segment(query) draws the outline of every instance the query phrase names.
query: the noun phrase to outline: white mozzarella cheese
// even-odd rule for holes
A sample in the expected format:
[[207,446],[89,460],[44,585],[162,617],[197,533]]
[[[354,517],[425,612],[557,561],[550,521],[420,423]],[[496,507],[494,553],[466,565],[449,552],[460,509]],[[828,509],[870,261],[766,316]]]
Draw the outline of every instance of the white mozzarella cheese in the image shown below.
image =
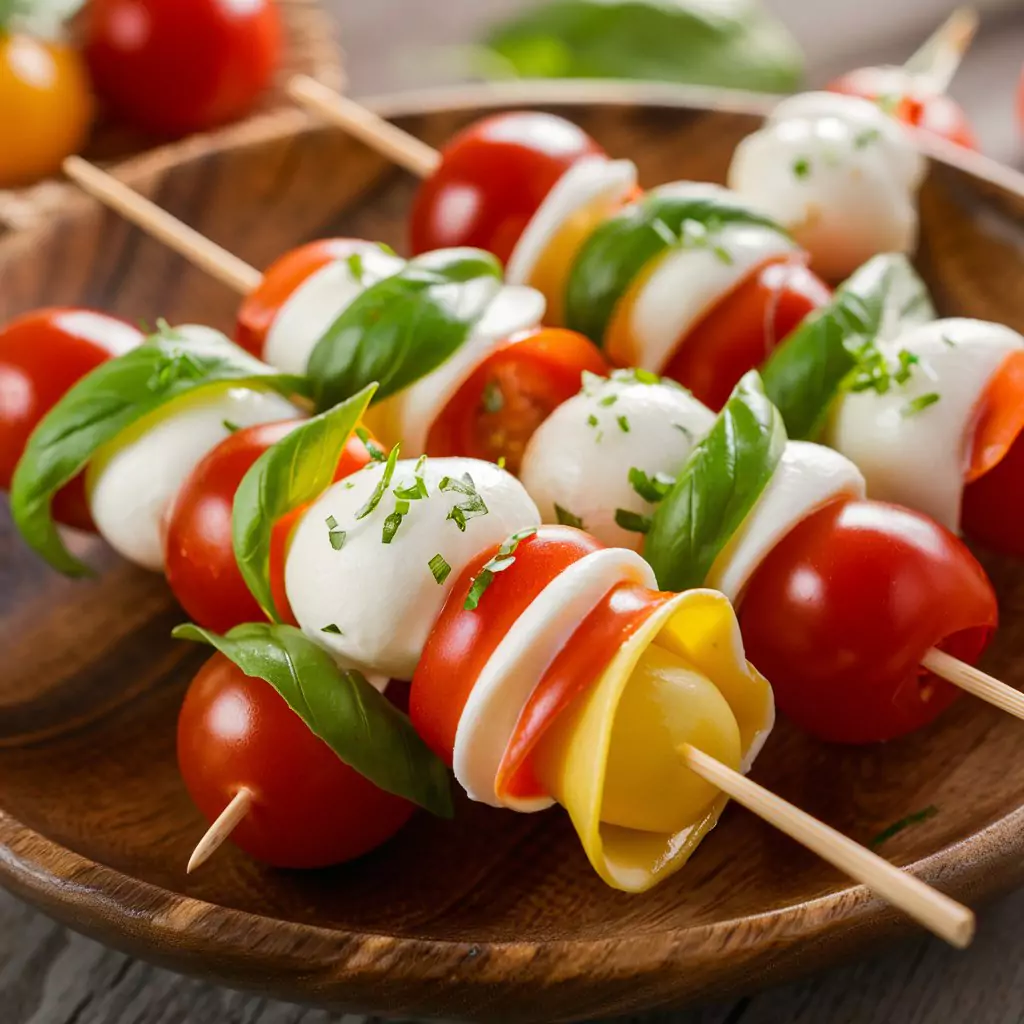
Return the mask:
[[[355,515],[370,500],[385,470],[381,462],[370,465],[328,489],[306,512],[292,535],[286,560],[285,582],[288,599],[302,630],[329,649],[342,665],[405,680],[411,679],[429,633],[452,587],[467,564],[484,550],[505,540],[513,533],[540,524],[538,510],[520,482],[494,464],[468,459],[427,459],[421,471],[429,496],[412,502],[390,544],[382,543],[384,519],[395,511],[394,489],[413,482],[414,461],[398,461],[391,485],[373,511],[360,520]],[[466,495],[439,488],[444,477],[459,479],[468,472],[488,512],[468,518],[463,532],[449,515],[455,505],[466,501]],[[439,585],[428,564],[439,553],[452,569],[445,582]],[[327,521],[331,516],[346,536],[341,550],[334,550]],[[339,634],[322,632],[326,625],[337,626]]]
[[[546,586],[510,628],[481,671],[460,718],[455,739],[453,760],[454,774],[471,799],[495,806],[504,806],[495,791],[498,769],[523,707],[543,675],[587,615],[611,588],[624,581],[658,589],[652,568],[637,554],[621,549],[605,549],[591,553],[568,567]],[[517,800],[517,810],[540,810],[552,804],[551,799],[541,799],[527,805]]]
[[89,465],[86,482],[90,511],[100,535],[123,557],[149,570],[160,571],[164,566],[163,522],[179,490],[198,462],[232,432],[227,424],[240,427],[303,416],[302,410],[274,392],[238,387],[213,386],[170,403],[146,417],[97,451]]
[[324,265],[304,280],[282,304],[268,331],[262,359],[283,372],[300,375],[305,373],[310,356],[317,343],[343,311],[368,287],[398,272],[405,264],[404,260],[371,243],[357,253],[358,261],[347,257]]
[[558,180],[530,221],[513,250],[507,266],[507,279],[510,284],[528,284],[537,264],[568,220],[598,202],[611,204],[626,197],[635,189],[637,182],[637,167],[629,160],[610,160],[602,156],[594,156],[579,160]]
[[860,98],[829,93],[809,93],[781,102],[763,128],[744,139],[737,148],[729,171],[729,184],[780,222],[811,255],[813,268],[832,281],[844,278],[874,254],[891,251],[910,252],[917,242],[916,193],[926,166],[908,133],[874,103]]
[[430,428],[449,402],[481,363],[511,336],[539,325],[544,316],[546,303],[543,295],[535,289],[523,286],[505,285],[498,290],[466,342],[448,359],[436,369],[382,404],[381,412],[403,443],[403,449],[409,456],[425,451]]
[[659,473],[675,476],[688,458],[693,447],[712,426],[715,415],[688,392],[670,383],[642,383],[621,372],[608,381],[588,383],[583,391],[558,407],[539,428],[526,448],[520,478],[537,503],[545,522],[558,522],[557,506],[582,520],[583,527],[607,545],[639,550],[644,535],[622,529],[614,520],[617,509],[650,516],[654,507],[640,496],[629,481],[629,471],[635,467],[652,476]]
[[[640,289],[631,312],[630,332],[638,348],[636,364],[656,372],[663,370],[688,333],[718,302],[746,279],[753,270],[767,261],[795,251],[795,244],[779,232],[763,225],[727,222],[714,232],[713,244],[706,247],[675,248],[660,259]],[[691,198],[707,198],[736,203],[741,197],[720,187],[703,183],[681,182],[655,189],[650,195],[668,194]]]
[[826,441],[853,460],[863,471],[871,498],[895,502],[921,511],[955,532],[959,530],[965,471],[970,454],[978,402],[991,378],[1008,355],[1024,347],[1024,337],[1006,326],[960,318],[934,321],[910,328],[882,347],[893,360],[901,350],[918,357],[908,381],[881,394],[872,390],[845,394],[837,403],[827,430]]
[[706,581],[707,586],[720,591],[737,604],[746,584],[764,559],[781,539],[810,514],[839,497],[861,498],[865,492],[864,478],[855,464],[839,453],[823,446],[806,442],[789,441],[775,472],[756,503],[714,563]]
[[54,318],[55,324],[62,330],[69,334],[90,342],[104,349],[113,357],[119,356],[139,345],[143,339],[142,333],[131,325],[106,315],[83,309],[67,309],[59,312]]

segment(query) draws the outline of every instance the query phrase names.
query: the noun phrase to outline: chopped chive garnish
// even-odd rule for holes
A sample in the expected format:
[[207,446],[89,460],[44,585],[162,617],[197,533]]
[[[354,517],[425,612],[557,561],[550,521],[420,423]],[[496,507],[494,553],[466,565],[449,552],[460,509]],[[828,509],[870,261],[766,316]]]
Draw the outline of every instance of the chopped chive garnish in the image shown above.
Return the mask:
[[630,427],[628,418],[624,415],[619,415],[616,421],[621,431],[625,433],[629,433]]
[[881,138],[881,133],[879,129],[873,127],[865,129],[857,134],[854,139],[854,147],[857,149],[862,149]]
[[372,438],[368,430],[363,427],[357,427],[355,433],[366,449],[372,461],[379,462],[383,462],[388,458],[384,451]]
[[911,814],[889,826],[873,838],[868,844],[870,849],[876,849],[910,826],[918,824],[935,816],[938,812],[937,806],[931,805],[922,810]]
[[940,395],[934,392],[930,392],[919,396],[905,404],[900,411],[903,417],[911,417],[940,401]]
[[343,635],[342,631],[336,624],[332,623],[322,627],[321,632],[336,635]]
[[497,459],[497,463],[498,468],[504,470],[506,467],[506,458],[503,454]]
[[230,420],[224,419],[222,422],[223,427],[231,434],[237,433],[241,429],[240,425]]
[[590,427],[595,428],[597,427],[599,422],[597,416],[593,414],[590,414],[587,419],[587,423]]
[[484,565],[479,573],[471,582],[470,588],[464,603],[464,609],[472,611],[478,607],[481,597],[493,581],[495,574],[510,568],[515,561],[514,554],[520,542],[536,533],[537,528],[529,528],[513,534],[500,546],[497,553]]
[[493,414],[500,412],[505,403],[504,395],[500,385],[496,380],[488,380],[482,392],[482,404],[486,413]]
[[371,514],[379,504],[392,479],[400,448],[400,444],[396,444],[389,455],[380,479],[369,499],[355,514],[356,520],[360,520]]
[[556,519],[559,524],[573,527],[580,529],[584,529],[583,519],[556,503],[554,503],[554,510]]
[[810,174],[811,168],[809,160],[805,157],[800,157],[793,162],[792,169],[793,173],[797,178],[802,179],[807,178]]
[[453,569],[440,553],[438,553],[430,559],[428,564],[434,578],[438,585],[444,584]]
[[395,488],[394,493],[397,498],[407,500],[418,500],[429,497],[429,492],[423,474],[423,469],[427,460],[427,456],[423,455],[416,462],[413,472],[413,481]]
[[681,423],[675,421],[670,425],[675,429],[682,433],[688,440],[693,441],[694,437],[693,432],[688,427]]
[[715,245],[712,250],[719,261],[728,266],[730,266],[734,263],[734,259],[731,253],[721,245]]
[[334,515],[329,515],[325,521],[329,531],[329,540],[332,547],[335,551],[340,551],[344,546],[347,537],[346,532],[338,529],[338,523]]
[[363,258],[361,253],[356,252],[351,254],[346,261],[352,277],[358,284],[362,284],[364,279],[364,269]]
[[956,347],[957,343],[954,339],[948,335],[944,334],[941,337],[942,342],[948,347]]
[[648,533],[651,528],[652,522],[651,517],[641,515],[635,512],[628,510],[619,508],[615,510],[615,521],[618,526],[626,531],[644,534]]
[[408,513],[411,506],[409,500],[396,500],[395,510],[387,516],[383,525],[382,539],[382,543],[386,544],[390,544],[394,538],[404,518]]
[[603,407],[608,407],[616,403],[618,399],[618,394],[613,393],[605,396],[601,399],[598,404]]
[[672,489],[676,481],[674,477],[664,473],[655,473],[652,477],[638,467],[633,467],[629,470],[628,477],[629,483],[635,492],[643,499],[651,504],[655,504],[663,500]]
[[443,492],[453,491],[466,496],[466,500],[457,503],[450,511],[446,518],[455,522],[461,532],[465,532],[468,519],[488,514],[488,509],[483,499],[477,491],[473,480],[469,473],[465,473],[461,479],[443,477],[439,484],[439,489]]
[[627,384],[634,383],[653,385],[667,382],[651,371],[638,368],[616,369],[611,375],[610,379],[614,382]]

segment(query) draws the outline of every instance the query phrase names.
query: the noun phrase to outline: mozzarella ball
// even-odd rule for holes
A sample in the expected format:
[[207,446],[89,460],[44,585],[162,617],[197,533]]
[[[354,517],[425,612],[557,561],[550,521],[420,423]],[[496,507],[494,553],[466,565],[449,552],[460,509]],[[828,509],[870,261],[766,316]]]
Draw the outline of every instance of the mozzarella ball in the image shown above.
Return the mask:
[[163,522],[181,486],[201,459],[239,427],[294,418],[303,414],[299,408],[274,392],[218,384],[170,402],[136,423],[95,452],[87,470],[86,485],[91,515],[101,536],[123,557],[149,570],[160,571],[164,566]]
[[674,477],[686,462],[695,443],[711,428],[715,415],[685,390],[669,382],[645,382],[630,371],[618,371],[608,380],[590,379],[581,392],[557,408],[535,433],[525,452],[521,475],[522,483],[537,502],[545,522],[567,522],[580,525],[607,545],[640,550],[644,534],[624,529],[615,522],[618,510],[649,517],[655,506],[640,495],[629,480],[630,470],[636,467],[651,477],[658,473]]
[[[286,593],[300,628],[332,652],[340,664],[372,674],[410,680],[428,635],[448,595],[466,565],[478,555],[518,531],[539,525],[541,519],[534,503],[519,481],[493,464],[466,458],[425,459],[420,471],[428,496],[413,500],[389,543],[384,542],[385,520],[397,510],[394,491],[414,484],[416,463],[409,459],[397,462],[392,478],[373,510],[357,519],[381,484],[386,466],[375,462],[330,488],[308,508],[292,535],[285,565]],[[447,478],[463,486],[466,473],[487,512],[466,513],[463,530],[452,514],[454,506],[474,504],[470,497],[441,483]],[[451,571],[441,583],[436,579],[429,562],[440,554]],[[339,546],[338,532],[345,534]]]
[[871,256],[883,252],[909,252],[915,247],[917,235],[916,194],[926,167],[909,134],[875,104],[862,98],[826,93],[809,93],[780,102],[763,128],[744,139],[737,148],[729,171],[729,184],[787,228],[810,253],[814,270],[832,280],[842,280]]

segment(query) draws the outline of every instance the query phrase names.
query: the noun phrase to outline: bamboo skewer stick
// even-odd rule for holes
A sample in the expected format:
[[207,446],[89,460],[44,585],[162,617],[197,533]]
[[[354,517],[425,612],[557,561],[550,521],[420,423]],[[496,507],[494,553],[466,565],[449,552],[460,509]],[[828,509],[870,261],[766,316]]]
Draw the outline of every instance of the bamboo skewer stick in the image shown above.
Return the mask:
[[186,873],[192,873],[204,864],[221,846],[250,811],[253,801],[253,793],[249,788],[241,787],[229,803],[209,828],[195,848],[187,865]]
[[972,8],[964,7],[954,10],[950,16],[904,64],[904,70],[926,82],[930,90],[937,95],[944,94],[948,89],[978,28],[979,20],[977,13]]
[[956,948],[965,948],[973,939],[976,918],[971,910],[894,865],[736,771],[686,743],[680,750],[687,766],[704,780],[719,788],[733,799],[849,876],[864,885]]
[[986,673],[938,649],[932,648],[921,661],[923,667],[961,689],[1020,719],[1024,719],[1024,694]]

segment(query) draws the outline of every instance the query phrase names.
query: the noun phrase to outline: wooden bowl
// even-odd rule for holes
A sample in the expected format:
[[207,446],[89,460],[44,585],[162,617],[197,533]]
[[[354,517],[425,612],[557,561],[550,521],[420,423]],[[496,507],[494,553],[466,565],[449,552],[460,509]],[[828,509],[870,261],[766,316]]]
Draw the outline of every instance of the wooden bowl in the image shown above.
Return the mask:
[[[206,655],[168,636],[181,617],[161,579],[127,567],[94,541],[78,542],[101,570],[90,583],[68,583],[36,563],[4,520],[0,528],[0,650],[0,880],[68,925],[146,958],[224,982],[341,1009],[510,1021],[558,1021],[679,1005],[792,977],[912,929],[908,921],[740,808],[731,808],[686,869],[646,896],[609,891],[589,868],[564,814],[518,815],[462,802],[453,825],[418,816],[395,840],[364,860],[335,870],[304,874],[267,870],[229,847],[192,878],[183,873],[188,853],[205,827],[178,778],[174,753],[175,718],[184,687]],[[887,841],[884,854],[972,905],[1024,878],[1024,795],[1018,774],[1024,725],[966,696],[932,728],[882,747],[849,750],[817,743],[782,723],[756,766],[758,780],[864,843],[906,815],[934,805],[938,813]],[[303,124],[156,164],[151,159],[126,169],[131,183],[258,266],[309,237],[337,234],[372,237],[401,247],[414,181],[339,133]],[[0,241],[0,319],[45,303],[90,304],[133,318],[205,321],[230,329],[237,298],[122,222],[79,198],[38,229]],[[922,196],[923,232],[918,262],[943,312],[984,317],[1024,329],[1023,205],[947,168],[935,167]],[[722,180],[735,143],[759,121],[752,109],[696,110],[677,92],[654,101],[570,103],[561,107],[609,149],[637,160],[646,184],[687,177]],[[1024,683],[1024,567],[987,557],[1002,602],[1003,626],[985,665],[1013,685]],[[508,96],[500,91],[472,94],[457,106],[426,112],[410,100],[400,123],[435,143]]]

